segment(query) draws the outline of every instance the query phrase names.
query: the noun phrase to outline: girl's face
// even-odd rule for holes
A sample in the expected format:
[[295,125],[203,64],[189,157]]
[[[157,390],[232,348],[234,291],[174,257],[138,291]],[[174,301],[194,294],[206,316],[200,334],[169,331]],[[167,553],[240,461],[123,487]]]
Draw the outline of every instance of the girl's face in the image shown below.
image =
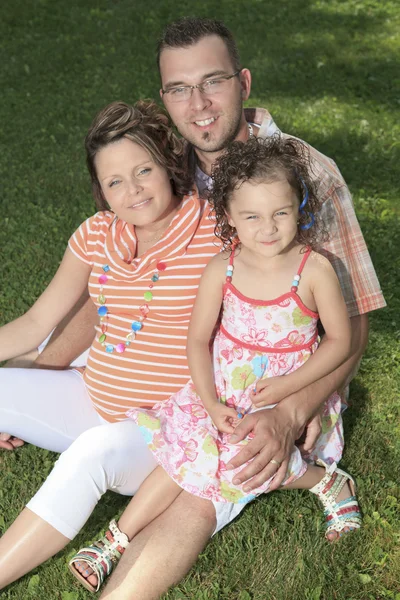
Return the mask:
[[126,138],[123,138],[102,148],[97,154],[94,161],[98,180],[105,198],[112,211],[121,219],[130,224],[141,227],[146,227],[161,221],[169,216],[178,207],[179,201],[173,194],[169,178],[166,170],[155,163],[147,151],[141,146]]
[[288,251],[292,248],[296,238],[299,202],[295,192],[286,179],[282,179],[270,183],[250,181],[244,183],[232,193],[228,208],[229,224],[236,229],[241,246],[261,256],[271,258]]

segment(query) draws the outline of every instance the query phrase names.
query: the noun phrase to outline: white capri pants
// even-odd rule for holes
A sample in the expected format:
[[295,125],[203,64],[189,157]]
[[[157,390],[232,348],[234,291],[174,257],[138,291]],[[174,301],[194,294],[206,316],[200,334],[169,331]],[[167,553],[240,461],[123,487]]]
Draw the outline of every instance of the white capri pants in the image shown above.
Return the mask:
[[[49,476],[27,507],[69,539],[73,539],[88,519],[102,495],[109,489],[124,495],[133,496],[144,480],[157,465],[155,460],[136,424],[131,420],[109,423],[100,417],[92,405],[80,372],[72,370],[60,371],[55,370],[2,368],[0,372],[0,431],[4,431],[42,448],[62,453]],[[214,503],[217,521],[216,532],[233,519],[244,508],[241,504]]]

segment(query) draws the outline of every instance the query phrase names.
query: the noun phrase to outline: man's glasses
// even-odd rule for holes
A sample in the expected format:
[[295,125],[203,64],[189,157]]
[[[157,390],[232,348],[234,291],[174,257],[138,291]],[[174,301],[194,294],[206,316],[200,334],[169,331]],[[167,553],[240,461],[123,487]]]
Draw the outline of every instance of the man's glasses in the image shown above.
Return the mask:
[[225,91],[228,85],[228,81],[239,74],[241,70],[239,70],[230,75],[218,77],[208,80],[196,85],[189,86],[189,85],[173,87],[162,91],[163,98],[166,97],[169,102],[180,102],[189,100],[191,97],[194,89],[198,89],[202,94],[211,95],[221,93]]

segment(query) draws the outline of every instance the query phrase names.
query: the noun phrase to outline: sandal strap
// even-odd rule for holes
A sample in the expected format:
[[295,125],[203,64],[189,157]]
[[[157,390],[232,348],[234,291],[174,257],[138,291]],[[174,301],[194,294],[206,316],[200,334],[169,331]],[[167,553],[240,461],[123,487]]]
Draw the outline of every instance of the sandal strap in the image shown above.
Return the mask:
[[[338,468],[335,462],[329,466],[319,460],[317,464],[325,467],[326,473],[319,483],[309,490],[316,495],[317,495],[324,507],[326,535],[331,531],[341,532],[346,527],[357,529],[361,527],[362,520],[359,506],[356,498],[354,494],[355,487],[353,478],[344,471]],[[348,481],[353,494],[340,502],[336,502],[337,497]]]
[[112,520],[109,525],[110,529],[106,533],[104,537],[93,543],[93,545],[80,549],[78,553],[74,555],[69,564],[72,565],[77,562],[86,562],[94,572],[98,579],[96,592],[99,590],[104,581],[111,573],[129,544],[128,537],[119,530],[115,520]]

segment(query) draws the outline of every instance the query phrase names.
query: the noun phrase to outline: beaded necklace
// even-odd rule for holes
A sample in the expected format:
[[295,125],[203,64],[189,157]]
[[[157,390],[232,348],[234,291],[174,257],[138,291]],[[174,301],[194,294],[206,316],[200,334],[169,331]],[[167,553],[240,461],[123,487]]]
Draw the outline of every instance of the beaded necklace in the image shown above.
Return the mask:
[[131,325],[131,331],[127,334],[124,342],[115,345],[107,342],[107,323],[109,311],[106,305],[106,299],[103,293],[104,287],[108,280],[107,273],[111,270],[108,264],[102,266],[103,273],[97,278],[100,285],[99,295],[97,299],[100,305],[97,312],[100,318],[101,333],[98,340],[108,354],[114,352],[123,353],[135,338],[137,334],[143,327],[143,323],[146,319],[149,312],[150,308],[148,303],[152,301],[153,297],[152,289],[160,277],[160,272],[166,271],[167,265],[164,261],[158,261],[156,265],[156,269],[152,275],[148,290],[144,292],[143,297],[145,302],[139,308],[141,314],[138,319],[133,321]]

